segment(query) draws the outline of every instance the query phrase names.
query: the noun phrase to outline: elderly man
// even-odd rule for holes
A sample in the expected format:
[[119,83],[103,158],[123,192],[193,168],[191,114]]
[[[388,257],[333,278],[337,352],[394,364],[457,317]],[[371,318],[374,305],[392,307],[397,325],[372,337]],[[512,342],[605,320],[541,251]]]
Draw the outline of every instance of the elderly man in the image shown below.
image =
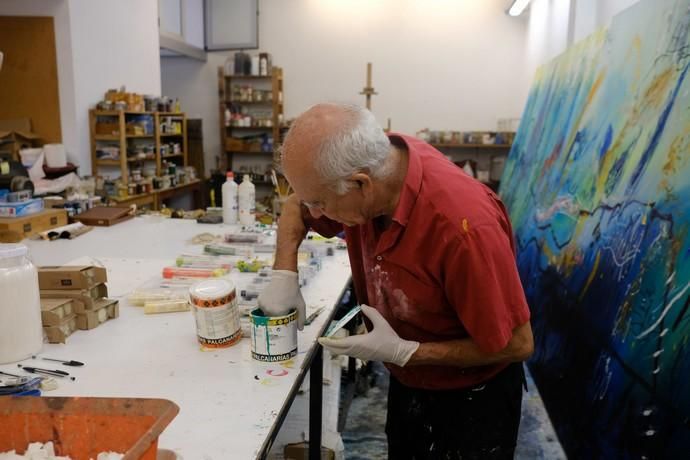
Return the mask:
[[386,428],[390,459],[500,459],[513,457],[520,415],[523,374],[522,362],[534,351],[528,309],[515,264],[512,231],[504,206],[493,192],[464,173],[429,145],[413,137],[384,133],[370,112],[355,105],[318,104],[297,118],[284,140],[282,158],[283,172],[295,191],[282,209],[273,278],[258,300],[266,314],[279,314],[296,307],[304,320],[304,305],[297,279],[297,250],[309,227],[326,236],[345,231],[356,295],[370,324],[368,333],[341,339],[319,339],[320,343],[334,353],[384,362],[391,373]]

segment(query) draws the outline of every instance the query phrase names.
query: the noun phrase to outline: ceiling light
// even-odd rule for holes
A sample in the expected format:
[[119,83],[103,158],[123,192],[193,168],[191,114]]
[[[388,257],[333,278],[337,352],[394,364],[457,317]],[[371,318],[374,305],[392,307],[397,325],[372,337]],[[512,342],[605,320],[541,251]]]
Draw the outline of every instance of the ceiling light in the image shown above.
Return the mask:
[[508,15],[516,17],[519,16],[525,9],[528,5],[530,1],[531,0],[513,0],[513,2],[508,11]]

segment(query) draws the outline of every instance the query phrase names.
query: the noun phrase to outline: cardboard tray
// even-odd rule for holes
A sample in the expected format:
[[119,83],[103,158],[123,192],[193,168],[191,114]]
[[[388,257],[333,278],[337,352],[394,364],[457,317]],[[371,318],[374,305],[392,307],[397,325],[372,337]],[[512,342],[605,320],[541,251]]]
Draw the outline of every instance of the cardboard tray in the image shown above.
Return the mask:
[[40,295],[42,299],[73,299],[73,310],[78,314],[82,314],[88,310],[94,310],[97,306],[97,301],[106,297],[108,294],[107,288],[105,284],[100,284],[89,289],[83,290],[41,290]]
[[60,324],[53,326],[48,326],[43,328],[44,331],[49,343],[65,343],[67,337],[71,335],[77,328],[77,317],[73,312],[72,314],[64,318]]
[[74,313],[73,300],[71,299],[40,299],[41,307],[41,313],[43,326],[60,326],[64,319],[70,316]]
[[96,301],[95,308],[92,310],[87,310],[80,314],[77,314],[76,323],[78,329],[83,330],[89,330],[95,328],[109,320],[119,317],[119,305],[117,300],[113,299],[100,299]]
[[88,265],[82,266],[44,266],[38,268],[39,286],[40,290],[82,290],[91,288],[107,281],[107,273],[105,268]]

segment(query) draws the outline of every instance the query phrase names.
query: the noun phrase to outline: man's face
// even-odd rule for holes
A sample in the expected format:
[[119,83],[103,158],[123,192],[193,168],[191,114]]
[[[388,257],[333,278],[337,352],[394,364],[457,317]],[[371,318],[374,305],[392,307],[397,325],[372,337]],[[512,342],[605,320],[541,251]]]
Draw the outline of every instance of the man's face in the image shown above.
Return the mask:
[[339,195],[318,180],[315,171],[304,171],[284,165],[287,178],[295,192],[314,218],[325,216],[330,219],[348,226],[352,226],[366,223],[370,219],[371,193],[367,193],[368,187],[363,187],[360,181],[351,181],[352,188],[343,195]]

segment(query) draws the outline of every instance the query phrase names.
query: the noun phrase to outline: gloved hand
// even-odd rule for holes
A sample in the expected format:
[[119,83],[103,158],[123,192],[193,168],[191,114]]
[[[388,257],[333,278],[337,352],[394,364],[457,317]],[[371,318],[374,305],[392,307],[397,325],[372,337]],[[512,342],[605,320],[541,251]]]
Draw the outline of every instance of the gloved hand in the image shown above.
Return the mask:
[[376,309],[366,305],[361,305],[362,312],[369,318],[373,325],[373,330],[367,333],[340,339],[322,337],[318,339],[319,343],[335,354],[341,354],[365,360],[371,360],[392,363],[402,367],[406,365],[410,358],[420,346],[419,342],[401,339],[381,314]]
[[281,316],[285,315],[294,308],[297,310],[298,329],[303,331],[306,311],[306,305],[300,290],[299,281],[299,276],[297,272],[286,270],[273,270],[270,283],[263,290],[257,298],[258,305],[266,316]]

